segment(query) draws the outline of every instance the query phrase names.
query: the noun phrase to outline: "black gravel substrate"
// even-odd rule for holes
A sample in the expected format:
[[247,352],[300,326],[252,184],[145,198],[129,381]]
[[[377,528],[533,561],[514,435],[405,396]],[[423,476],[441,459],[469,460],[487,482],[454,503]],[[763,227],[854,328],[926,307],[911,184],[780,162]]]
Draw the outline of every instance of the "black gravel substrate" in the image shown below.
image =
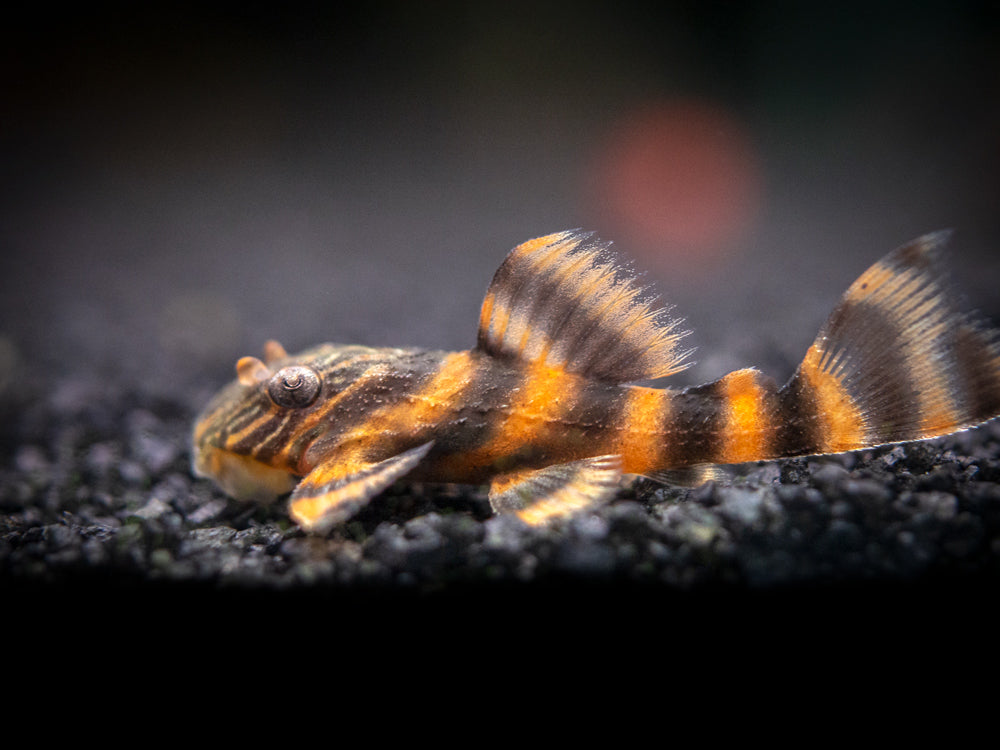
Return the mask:
[[5,457],[0,478],[0,573],[5,586],[28,590],[85,587],[170,588],[174,591],[259,592],[392,595],[588,589],[659,596],[712,592],[712,596],[843,590],[901,591],[923,586],[993,586],[1000,572],[1000,425],[996,422],[954,437],[846,455],[736,467],[722,480],[686,490],[639,483],[606,507],[547,529],[533,529],[510,517],[491,517],[483,488],[399,484],[345,527],[324,538],[308,537],[287,520],[282,501],[269,508],[240,505],[189,473],[189,431],[199,403],[174,395],[154,394],[108,381],[69,376],[6,397],[2,436]]

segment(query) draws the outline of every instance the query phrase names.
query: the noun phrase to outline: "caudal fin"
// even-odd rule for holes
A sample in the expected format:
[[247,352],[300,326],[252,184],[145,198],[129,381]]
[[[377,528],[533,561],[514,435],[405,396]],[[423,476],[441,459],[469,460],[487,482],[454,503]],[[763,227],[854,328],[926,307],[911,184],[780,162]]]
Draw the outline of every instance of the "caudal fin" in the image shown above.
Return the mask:
[[883,444],[935,437],[972,427],[1000,414],[1000,346],[998,332],[959,311],[945,282],[940,255],[951,233],[941,232],[925,235],[887,255],[871,267],[848,289],[816,338],[794,376],[780,391],[779,408],[783,414],[779,456],[841,452]]

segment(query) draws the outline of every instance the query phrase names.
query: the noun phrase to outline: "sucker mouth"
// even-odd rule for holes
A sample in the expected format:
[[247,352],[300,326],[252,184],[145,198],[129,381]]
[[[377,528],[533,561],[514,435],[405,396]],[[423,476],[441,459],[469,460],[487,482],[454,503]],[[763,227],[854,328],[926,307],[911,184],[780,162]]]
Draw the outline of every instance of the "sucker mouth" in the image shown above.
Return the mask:
[[197,448],[192,458],[192,472],[197,476],[211,479],[225,492],[235,499],[267,503],[292,490],[298,482],[297,477],[288,471],[266,465],[249,456],[235,454],[217,447]]

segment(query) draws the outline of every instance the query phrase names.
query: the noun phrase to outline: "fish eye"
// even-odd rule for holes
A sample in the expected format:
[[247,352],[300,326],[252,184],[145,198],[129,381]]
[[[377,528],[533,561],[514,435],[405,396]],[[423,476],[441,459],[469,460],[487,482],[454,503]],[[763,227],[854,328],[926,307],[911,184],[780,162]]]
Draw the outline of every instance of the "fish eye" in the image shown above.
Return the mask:
[[280,370],[271,377],[268,384],[268,393],[273,402],[279,406],[291,408],[301,408],[309,405],[315,400],[320,390],[321,382],[318,373],[309,367],[301,366],[288,366]]

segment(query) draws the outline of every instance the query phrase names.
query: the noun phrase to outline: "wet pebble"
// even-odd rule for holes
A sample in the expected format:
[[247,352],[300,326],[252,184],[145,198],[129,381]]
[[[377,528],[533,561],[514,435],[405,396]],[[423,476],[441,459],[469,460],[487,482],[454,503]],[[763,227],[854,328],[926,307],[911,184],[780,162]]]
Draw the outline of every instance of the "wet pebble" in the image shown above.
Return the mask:
[[553,559],[555,567],[559,571],[587,577],[592,576],[604,577],[610,575],[616,568],[616,556],[614,551],[607,545],[595,539],[566,539],[558,546]]
[[155,496],[150,498],[148,502],[142,507],[132,513],[134,516],[145,519],[154,519],[159,518],[167,513],[171,512],[170,506]]
[[826,493],[833,493],[840,492],[843,485],[850,477],[850,473],[842,466],[832,462],[826,462],[811,471],[811,480],[814,485],[822,491]]
[[750,490],[741,488],[723,488],[719,492],[721,499],[719,511],[724,517],[734,520],[744,526],[754,526],[762,523],[767,510],[768,500],[768,491],[761,489]]

